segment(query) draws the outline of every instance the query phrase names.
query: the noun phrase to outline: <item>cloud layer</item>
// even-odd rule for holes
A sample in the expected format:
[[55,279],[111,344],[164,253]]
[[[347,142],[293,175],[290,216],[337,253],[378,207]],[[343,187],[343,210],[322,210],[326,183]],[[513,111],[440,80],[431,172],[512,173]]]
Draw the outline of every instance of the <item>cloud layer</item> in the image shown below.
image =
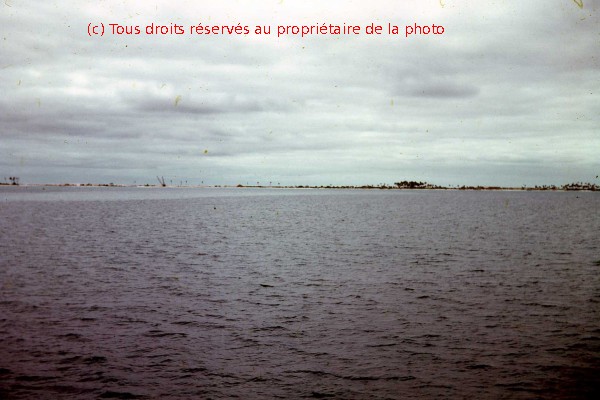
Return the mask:
[[[374,2],[293,0],[198,2],[147,2],[142,5],[116,1],[94,2],[27,3],[7,0],[0,14],[0,92],[0,169],[5,176],[19,175],[23,182],[153,182],[156,175],[193,184],[279,183],[286,184],[337,184],[390,183],[405,179],[425,180],[440,184],[560,184],[575,180],[594,181],[600,172],[600,1],[585,1],[583,10],[570,0],[525,3],[518,1],[378,1]],[[324,23],[364,25],[400,25],[402,35],[277,37],[275,26]],[[186,35],[122,35],[88,36],[88,23],[135,26],[180,24],[186,28]],[[198,25],[270,25],[274,30],[270,36],[188,35],[189,26]],[[444,35],[404,37],[404,25],[444,25]]]

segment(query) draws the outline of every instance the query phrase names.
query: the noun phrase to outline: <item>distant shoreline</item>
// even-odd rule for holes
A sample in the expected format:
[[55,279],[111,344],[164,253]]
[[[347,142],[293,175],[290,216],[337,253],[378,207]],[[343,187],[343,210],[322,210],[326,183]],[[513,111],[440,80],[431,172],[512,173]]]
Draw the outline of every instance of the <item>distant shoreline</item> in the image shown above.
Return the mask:
[[543,185],[515,187],[489,186],[441,186],[424,183],[408,182],[408,184],[402,185],[340,185],[336,186],[332,185],[292,185],[288,186],[280,185],[171,185],[164,185],[146,184],[142,185],[130,184],[77,183],[43,183],[21,184],[17,185],[4,183],[0,183],[0,187],[98,187],[121,188],[153,188],[157,189],[188,188],[203,188],[207,189],[214,188],[236,188],[259,189],[329,189],[374,190],[452,190],[487,191],[600,191],[600,186],[595,184],[585,183],[575,183],[558,186],[552,185]]

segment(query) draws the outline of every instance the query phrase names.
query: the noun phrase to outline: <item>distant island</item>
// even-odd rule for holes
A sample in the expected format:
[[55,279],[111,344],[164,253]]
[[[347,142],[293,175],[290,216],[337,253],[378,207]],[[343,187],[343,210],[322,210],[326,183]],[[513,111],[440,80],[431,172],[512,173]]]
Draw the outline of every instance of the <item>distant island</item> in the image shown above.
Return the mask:
[[239,184],[235,187],[274,188],[297,188],[320,189],[372,189],[395,190],[400,189],[407,190],[500,190],[516,190],[539,191],[556,191],[560,190],[567,191],[600,191],[600,186],[595,184],[578,182],[566,184],[560,186],[552,185],[536,185],[532,187],[528,186],[514,187],[490,186],[468,186],[464,185],[450,186],[442,186],[420,181],[403,181],[396,182],[392,185],[385,184],[375,185],[346,185],[338,186],[334,185],[320,186],[303,185],[295,186],[279,186],[243,185]]
[[[600,186],[592,183],[577,182],[565,184],[559,186],[553,185],[542,185],[513,187],[491,186],[468,186],[464,185],[448,186],[442,186],[420,181],[402,181],[396,182],[392,185],[387,184],[371,185],[274,185],[262,185],[258,181],[256,185],[243,184],[231,185],[188,185],[184,183],[167,185],[164,179],[159,179],[159,184],[129,184],[101,183],[66,183],[44,184],[29,184],[24,186],[50,186],[73,187],[166,187],[193,188],[262,188],[285,189],[361,189],[400,190],[503,190],[546,191],[600,191]],[[0,186],[22,186],[18,177],[10,177],[10,182],[6,181],[0,182]]]

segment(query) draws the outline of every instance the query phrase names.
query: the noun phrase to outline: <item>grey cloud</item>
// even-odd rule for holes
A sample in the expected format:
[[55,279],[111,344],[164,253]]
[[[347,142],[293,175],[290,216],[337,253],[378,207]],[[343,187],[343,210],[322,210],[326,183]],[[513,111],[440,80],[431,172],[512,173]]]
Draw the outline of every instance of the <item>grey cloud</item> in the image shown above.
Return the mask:
[[411,96],[420,97],[439,98],[443,99],[464,98],[476,96],[479,92],[479,89],[473,86],[467,85],[463,86],[459,85],[445,84],[431,84],[433,85],[420,86],[422,87],[417,86],[409,89],[409,93]]

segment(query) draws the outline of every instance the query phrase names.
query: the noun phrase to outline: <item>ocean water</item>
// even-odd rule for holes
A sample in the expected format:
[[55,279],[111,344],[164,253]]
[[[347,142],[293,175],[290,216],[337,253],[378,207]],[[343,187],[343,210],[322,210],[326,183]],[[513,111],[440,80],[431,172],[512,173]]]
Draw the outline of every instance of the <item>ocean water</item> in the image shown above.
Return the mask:
[[559,399],[600,398],[600,193],[550,192],[323,190],[0,187],[0,399],[274,399],[403,399],[410,398]]

